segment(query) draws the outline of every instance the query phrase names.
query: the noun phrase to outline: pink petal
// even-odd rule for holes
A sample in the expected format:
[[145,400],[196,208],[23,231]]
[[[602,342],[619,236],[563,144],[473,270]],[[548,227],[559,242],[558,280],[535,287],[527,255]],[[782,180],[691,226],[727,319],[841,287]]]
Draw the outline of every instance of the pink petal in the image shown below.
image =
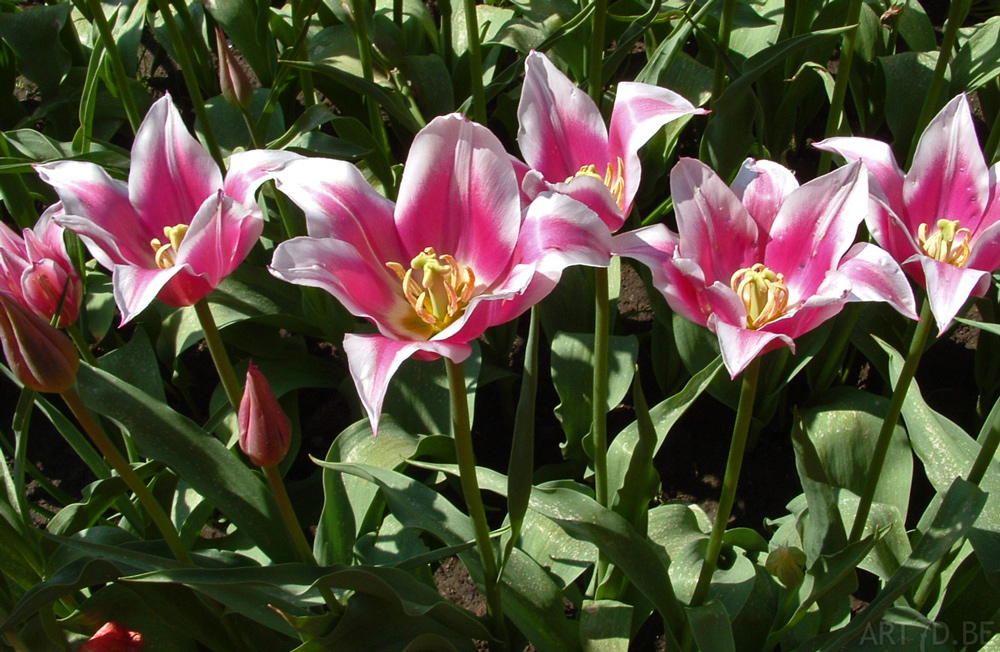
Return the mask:
[[235,154],[230,158],[228,170],[224,182],[225,194],[231,197],[241,204],[249,208],[256,207],[255,195],[260,185],[268,179],[273,179],[276,172],[292,161],[302,158],[292,152],[257,149]]
[[904,316],[917,320],[918,316],[912,290],[904,272],[888,253],[880,248],[868,243],[857,243],[847,253],[842,260],[838,270],[849,277],[852,284],[851,301],[883,301],[888,303]]
[[587,94],[577,87],[542,54],[532,51],[525,60],[525,78],[518,110],[519,127],[518,142],[524,159],[530,167],[539,171],[548,182],[562,182],[576,174],[583,166],[594,165],[603,177],[607,163],[615,163],[609,159],[608,133],[598,108]]
[[880,187],[891,210],[903,217],[907,212],[903,200],[903,185],[904,173],[897,163],[890,146],[886,143],[872,139],[856,137],[833,137],[813,144],[816,148],[838,154],[850,161],[861,160],[877,183],[871,185]]
[[[706,110],[697,108],[682,96],[670,90],[647,84],[632,82],[623,82],[618,85],[616,98],[611,118],[608,142],[609,157],[608,162],[616,166],[619,156],[625,163],[624,178],[625,183],[624,206],[624,217],[628,216],[641,179],[641,166],[637,151],[666,124],[686,115],[705,114]],[[599,167],[597,171],[603,175],[604,171]]]
[[908,225],[914,232],[922,222],[934,227],[939,219],[959,220],[961,226],[976,232],[989,199],[988,170],[977,139],[968,102],[964,95],[959,95],[949,102],[930,123],[921,137],[903,188],[904,199],[908,212]]
[[727,285],[736,271],[760,261],[763,242],[759,241],[757,225],[732,191],[710,167],[695,159],[681,159],[671,171],[670,183],[680,240],[681,257],[694,260],[705,274],[705,286],[720,281]]
[[189,223],[207,197],[223,187],[222,175],[210,155],[188,131],[170,98],[168,94],[153,104],[137,132],[132,149],[132,165],[129,178],[129,198],[147,232],[160,233],[166,227]]
[[770,232],[773,221],[786,197],[799,187],[798,183],[792,171],[775,162],[748,158],[742,165],[731,186],[734,193],[757,223],[759,229],[764,232]]
[[971,295],[983,296],[989,287],[992,278],[989,272],[979,270],[962,268],[935,260],[927,256],[922,256],[919,260],[925,279],[927,295],[931,310],[939,327],[939,337],[947,331],[953,319],[962,309]]
[[0,250],[23,259],[27,257],[26,247],[23,239],[4,223],[0,220]]
[[857,228],[864,217],[868,201],[867,176],[862,175],[862,166],[855,162],[808,182],[787,197],[772,225],[771,239],[766,248],[764,263],[774,272],[784,274],[792,302],[814,295],[828,271],[835,268],[856,237]]
[[727,323],[713,314],[708,319],[708,326],[718,337],[724,364],[734,380],[757,356],[783,346],[788,346],[794,353],[795,347],[794,341],[788,336],[763,330],[753,330]]
[[437,118],[417,134],[411,147],[401,182],[396,210],[396,223],[405,250],[414,255],[431,246],[438,255],[451,254],[460,264],[472,267],[479,285],[490,286],[506,274],[517,239],[520,222],[520,196],[514,168],[498,139],[487,129],[456,114]]
[[[168,283],[178,275],[187,271],[185,267],[176,266],[165,269],[149,269],[127,265],[116,265],[113,269],[112,284],[115,301],[122,315],[121,325],[126,324],[151,303],[160,293]],[[187,305],[192,305],[197,299]]]
[[242,262],[257,241],[263,229],[263,218],[256,212],[251,211],[219,191],[208,197],[195,215],[177,253],[176,265],[189,265],[193,273],[202,275],[213,289]]
[[68,274],[65,269],[52,259],[44,259],[26,268],[22,274],[19,293],[28,307],[39,316],[51,321],[56,312],[64,293],[64,298],[58,326],[62,328],[75,322],[79,314],[79,306],[81,298],[81,282],[78,276]]
[[[984,228],[988,220],[984,218],[979,232],[974,234],[970,242],[970,255],[964,266],[967,268],[988,271],[993,271],[1000,267],[1000,222],[994,221]],[[995,212],[1000,213],[1000,203],[994,202],[996,206]]]
[[348,358],[349,368],[360,398],[371,423],[373,433],[377,437],[383,401],[391,378],[402,362],[419,352],[424,352],[446,357],[457,363],[464,361],[471,353],[471,346],[467,343],[459,343],[428,341],[404,341],[391,339],[378,335],[367,335],[345,334],[343,346]]

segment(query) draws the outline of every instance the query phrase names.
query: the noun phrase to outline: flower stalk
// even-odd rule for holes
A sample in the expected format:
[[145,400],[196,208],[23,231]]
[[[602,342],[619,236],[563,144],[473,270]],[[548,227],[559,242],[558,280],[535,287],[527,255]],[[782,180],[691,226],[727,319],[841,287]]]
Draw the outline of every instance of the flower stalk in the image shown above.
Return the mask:
[[110,26],[104,14],[100,0],[89,0],[90,10],[111,64],[112,71],[119,88],[119,92],[133,135],[137,132],[142,119],[137,108],[128,78]]
[[731,34],[733,25],[736,4],[736,0],[724,0],[719,28],[718,43],[719,48],[716,57],[713,79],[712,96],[713,104],[722,95],[726,85],[726,70],[724,57],[728,54]]
[[[843,36],[841,51],[825,132],[827,138],[838,136],[840,132],[846,96],[849,85],[850,71],[854,54],[855,43],[863,0],[850,0],[845,25],[852,26]],[[822,175],[827,173],[830,169],[833,157],[827,152],[822,152],[816,174]]]
[[239,412],[242,394],[235,372],[229,359],[210,308],[206,299],[203,299],[194,304],[195,309],[214,363],[230,404],[235,412]]
[[465,5],[466,27],[469,52],[470,72],[472,91],[472,115],[477,122],[485,126],[487,122],[485,93],[483,82],[483,71],[476,2],[475,0],[464,0]]

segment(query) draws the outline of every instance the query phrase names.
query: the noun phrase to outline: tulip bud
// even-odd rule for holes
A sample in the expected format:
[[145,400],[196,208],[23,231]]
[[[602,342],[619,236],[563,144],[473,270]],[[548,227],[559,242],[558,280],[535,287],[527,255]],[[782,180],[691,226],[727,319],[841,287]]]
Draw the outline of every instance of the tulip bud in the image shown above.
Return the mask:
[[221,28],[217,26],[216,30],[217,51],[219,62],[219,81],[223,96],[231,105],[245,110],[249,107],[253,93],[253,88],[245,72],[228,45],[225,35]]
[[804,552],[797,547],[780,546],[770,552],[765,563],[766,570],[779,579],[783,585],[790,589],[798,586],[804,580],[804,570],[807,560]]
[[74,385],[79,364],[79,355],[70,340],[40,317],[31,312],[10,295],[0,292],[0,341],[9,365],[17,377],[26,387],[41,392],[62,393]]
[[77,652],[137,652],[145,646],[141,633],[129,630],[119,623],[108,622],[97,631]]
[[279,405],[267,380],[257,367],[251,363],[247,372],[246,383],[238,414],[239,440],[240,448],[254,464],[263,467],[274,466],[282,460],[288,451],[290,438],[290,421]]

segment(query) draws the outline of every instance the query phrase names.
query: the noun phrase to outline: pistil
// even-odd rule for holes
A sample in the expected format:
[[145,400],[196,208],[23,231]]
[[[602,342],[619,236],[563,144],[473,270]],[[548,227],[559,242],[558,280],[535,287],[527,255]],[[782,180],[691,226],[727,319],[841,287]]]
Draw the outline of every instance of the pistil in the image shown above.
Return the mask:
[[[918,228],[918,237],[919,243],[926,254],[934,259],[960,268],[967,260],[971,252],[969,241],[972,232],[967,228],[960,228],[960,220],[939,219],[937,223],[938,230],[928,237],[928,224],[922,222]],[[959,238],[962,242],[956,243]]]
[[449,254],[438,256],[432,247],[428,247],[411,260],[409,270],[396,262],[387,262],[386,266],[395,272],[401,281],[403,294],[421,320],[433,327],[435,333],[442,331],[462,315],[472,297],[475,286],[475,276],[471,268],[460,264]]
[[731,278],[731,286],[745,304],[747,311],[747,329],[756,330],[785,314],[788,306],[789,293],[782,274],[774,272],[759,262],[751,267],[738,270]]
[[164,235],[167,240],[165,244],[158,238],[154,238],[150,241],[150,245],[154,252],[154,261],[158,268],[163,269],[167,269],[174,266],[176,259],[176,255],[189,227],[183,223],[172,227],[164,227]]

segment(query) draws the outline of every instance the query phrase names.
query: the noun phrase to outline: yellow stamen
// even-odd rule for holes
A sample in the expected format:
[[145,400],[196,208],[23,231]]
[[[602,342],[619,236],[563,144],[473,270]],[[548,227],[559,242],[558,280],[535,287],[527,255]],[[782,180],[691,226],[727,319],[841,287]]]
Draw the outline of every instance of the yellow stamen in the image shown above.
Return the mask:
[[[960,220],[939,219],[937,223],[938,231],[927,237],[928,225],[922,222],[918,228],[918,241],[925,253],[936,260],[960,267],[967,261],[971,252],[969,241],[972,232],[966,228],[959,228]],[[958,238],[961,242],[955,243]]]
[[618,157],[616,166],[608,163],[605,174],[602,178],[598,173],[595,165],[591,164],[583,166],[576,174],[567,178],[564,182],[568,183],[574,179],[583,176],[588,176],[600,179],[610,191],[620,209],[624,210],[624,196],[625,192],[624,171],[624,162],[622,158]]
[[411,305],[419,319],[432,327],[434,333],[441,332],[461,316],[472,297],[475,287],[475,276],[471,268],[460,264],[449,254],[438,256],[432,247],[428,247],[411,260],[409,270],[396,262],[387,262],[386,266],[401,279],[403,295]]
[[737,293],[747,308],[747,328],[755,330],[782,316],[788,308],[789,293],[782,274],[773,272],[763,264],[759,263],[749,268],[740,269],[731,277],[731,286]]
[[164,235],[167,240],[166,244],[162,243],[159,238],[154,238],[150,241],[150,245],[154,252],[154,261],[158,268],[165,269],[172,267],[176,261],[176,255],[189,227],[185,224],[180,224],[172,227],[164,227]]

